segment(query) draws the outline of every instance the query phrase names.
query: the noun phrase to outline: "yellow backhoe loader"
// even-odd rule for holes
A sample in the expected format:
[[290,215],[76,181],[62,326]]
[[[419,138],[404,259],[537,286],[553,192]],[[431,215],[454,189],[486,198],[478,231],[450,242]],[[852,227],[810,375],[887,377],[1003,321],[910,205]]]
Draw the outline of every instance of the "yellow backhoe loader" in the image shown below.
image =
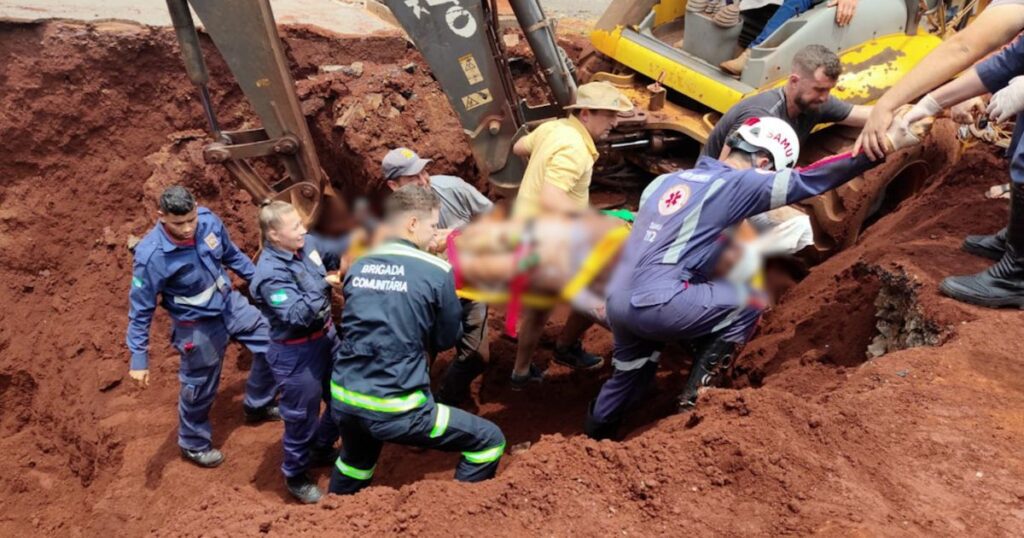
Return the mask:
[[[842,29],[834,24],[835,8],[823,3],[788,21],[751,52],[746,68],[737,80],[718,70],[718,63],[734,54],[739,25],[725,27],[713,21],[707,6],[716,0],[696,0],[688,7],[686,0],[613,0],[590,34],[594,51],[582,59],[580,71],[557,44],[554,20],[546,16],[537,0],[508,0],[552,98],[550,103],[532,107],[516,93],[495,5],[491,0],[383,0],[391,15],[426,60],[462,124],[480,172],[499,187],[515,189],[526,165],[510,151],[515,141],[538,123],[564,115],[563,107],[572,102],[580,78],[611,81],[627,92],[638,106],[600,146],[612,162],[627,161],[653,173],[691,164],[719,115],[743,97],[783,83],[795,52],[813,42],[836,49],[845,67],[835,95],[856,104],[871,103],[941,41],[941,37],[984,7],[984,2],[927,5],[917,0],[861,0],[852,22]],[[269,0],[167,0],[188,75],[197,87],[214,141],[205,149],[206,162],[223,164],[255,200],[284,199],[298,206],[310,224],[339,210],[341,203],[319,163],[282,48]],[[914,192],[931,174],[957,158],[959,148],[951,136],[950,141],[924,145],[890,157],[885,164],[841,188],[813,200],[804,207],[815,225],[817,249],[812,258],[824,257],[854,242],[866,223]],[[190,6],[223,57],[262,123],[262,128],[228,132],[220,128],[207,91],[207,72]],[[849,131],[831,127],[813,135],[802,160],[809,161],[844,148],[853,140]],[[272,156],[281,160],[284,178],[265,178],[248,161]]]

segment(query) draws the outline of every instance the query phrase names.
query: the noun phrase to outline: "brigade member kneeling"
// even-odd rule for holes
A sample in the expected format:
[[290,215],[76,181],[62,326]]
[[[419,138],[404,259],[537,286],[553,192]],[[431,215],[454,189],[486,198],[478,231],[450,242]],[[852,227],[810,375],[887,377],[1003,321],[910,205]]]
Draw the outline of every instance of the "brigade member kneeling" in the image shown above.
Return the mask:
[[463,453],[454,475],[458,481],[475,482],[493,477],[506,444],[501,430],[491,422],[461,410],[436,403],[430,391],[427,354],[454,347],[461,335],[462,307],[456,293],[450,264],[423,251],[432,239],[437,226],[439,201],[430,190],[414,184],[396,190],[385,204],[385,225],[392,238],[355,262],[345,276],[341,344],[335,357],[331,382],[332,410],[341,432],[342,449],[331,478],[329,492],[339,494],[352,494],[370,483],[384,441]]

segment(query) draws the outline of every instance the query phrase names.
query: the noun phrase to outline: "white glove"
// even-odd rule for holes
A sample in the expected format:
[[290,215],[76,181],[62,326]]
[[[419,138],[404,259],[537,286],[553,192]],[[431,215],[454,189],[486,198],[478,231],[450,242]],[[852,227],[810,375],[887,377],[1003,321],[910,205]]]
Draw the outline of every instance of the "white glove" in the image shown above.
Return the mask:
[[902,118],[904,126],[908,126],[910,124],[927,117],[935,116],[941,112],[943,108],[931,94],[927,94],[914,105]]
[[997,122],[1004,122],[1014,117],[1019,113],[1024,110],[1024,76],[1017,76],[1010,80],[1007,86],[997,92],[994,93],[987,108],[987,112],[991,120]]
[[789,218],[761,233],[753,242],[756,249],[765,257],[795,254],[815,241],[810,218],[802,213],[797,216]]

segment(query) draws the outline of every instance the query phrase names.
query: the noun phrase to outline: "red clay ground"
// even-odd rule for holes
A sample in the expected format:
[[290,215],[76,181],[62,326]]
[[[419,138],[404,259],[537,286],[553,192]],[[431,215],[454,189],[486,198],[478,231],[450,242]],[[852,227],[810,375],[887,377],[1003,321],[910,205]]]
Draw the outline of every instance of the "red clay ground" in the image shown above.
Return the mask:
[[[244,426],[239,408],[247,361],[232,347],[214,414],[215,441],[229,459],[216,470],[200,470],[178,459],[175,441],[176,356],[167,344],[168,318],[160,313],[154,327],[152,385],[143,391],[128,380],[124,334],[131,259],[123,243],[152,226],[151,196],[169,182],[183,181],[227,221],[236,240],[251,253],[257,240],[251,203],[220,171],[202,166],[193,132],[204,125],[169,32],[133,26],[52,23],[44,25],[0,25],[0,135],[6,146],[0,156],[0,304],[0,499],[0,535],[376,535],[403,531],[419,535],[708,534],[941,535],[1008,536],[1024,533],[1024,328],[1019,311],[985,311],[941,298],[935,284],[946,274],[983,269],[985,262],[956,250],[963,234],[993,231],[1007,218],[1005,204],[982,199],[982,189],[1005,178],[1005,162],[986,149],[971,150],[960,164],[869,229],[856,246],[823,264],[781,298],[740,360],[735,388],[709,391],[692,417],[668,416],[672,398],[681,386],[685,360],[667,360],[651,405],[631,419],[625,442],[592,442],[579,434],[584,408],[608,370],[596,375],[572,374],[555,365],[550,384],[521,394],[506,386],[514,346],[499,339],[490,346],[493,366],[480,384],[474,409],[503,427],[513,449],[495,480],[471,486],[451,482],[454,456],[389,447],[382,456],[375,487],[353,498],[329,498],[314,508],[289,503],[278,473],[281,425]],[[408,74],[400,67],[420,58],[400,40],[380,38],[331,39],[300,27],[285,33],[326,169],[349,193],[373,191],[377,158],[399,140],[438,160],[435,170],[476,177],[468,150],[438,88],[421,69]],[[889,321],[900,337],[934,338],[942,345],[897,351],[865,363],[866,351],[875,334],[875,301],[880,292],[899,308]],[[210,60],[220,118],[232,129],[251,117],[219,61]],[[374,92],[382,94],[382,105],[343,129],[333,126],[345,109]],[[365,63],[362,77],[314,77],[318,64]],[[587,344],[608,356],[611,338],[593,330]]]

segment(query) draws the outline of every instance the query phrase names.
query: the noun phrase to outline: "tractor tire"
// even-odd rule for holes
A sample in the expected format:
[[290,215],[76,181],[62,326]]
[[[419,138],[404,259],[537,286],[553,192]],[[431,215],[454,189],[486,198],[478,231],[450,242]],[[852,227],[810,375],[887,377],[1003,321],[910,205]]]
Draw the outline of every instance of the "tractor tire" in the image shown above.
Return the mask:
[[[932,132],[923,143],[912,148],[907,148],[887,157],[883,163],[838,188],[799,204],[802,209],[810,215],[815,235],[815,246],[805,255],[811,263],[818,263],[854,244],[865,229],[886,214],[896,209],[901,202],[912,197],[926,186],[931,178],[958,162],[961,155],[961,146],[955,135],[955,126],[947,119],[936,123]],[[805,165],[827,157],[851,150],[860,130],[836,126],[811,136],[802,152],[800,164]]]

